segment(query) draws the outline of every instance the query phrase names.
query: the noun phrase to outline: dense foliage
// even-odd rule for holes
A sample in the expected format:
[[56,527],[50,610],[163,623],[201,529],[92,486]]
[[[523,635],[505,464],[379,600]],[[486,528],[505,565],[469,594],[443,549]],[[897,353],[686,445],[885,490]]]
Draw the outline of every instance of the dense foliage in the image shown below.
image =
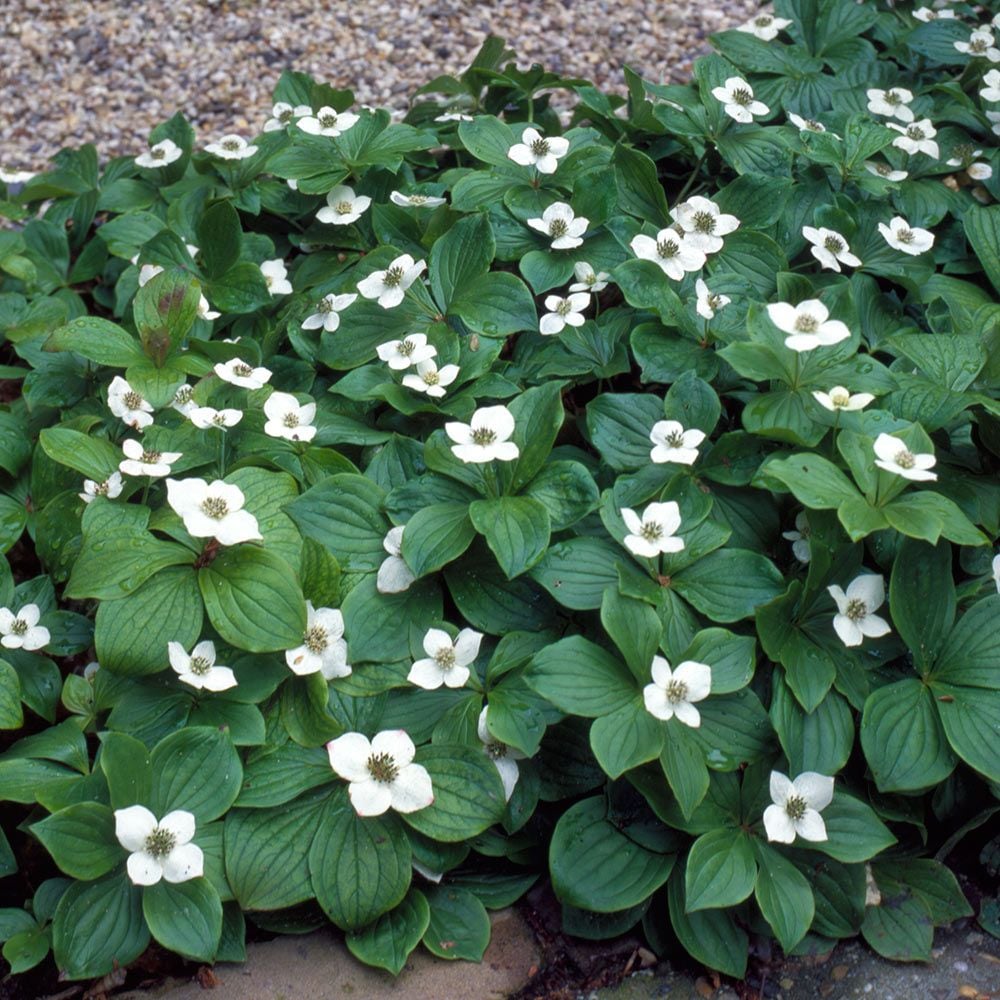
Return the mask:
[[[68,979],[99,976],[135,960],[151,941],[200,962],[242,957],[246,922],[285,933],[336,923],[357,958],[397,972],[420,941],[441,957],[479,958],[489,938],[488,909],[509,904],[547,872],[571,933],[608,937],[640,923],[658,953],[680,946],[709,967],[742,975],[751,935],[772,935],[786,951],[818,951],[859,932],[884,955],[927,958],[934,926],[973,912],[941,857],[1000,809],[1000,605],[992,560],[1000,518],[1000,185],[986,150],[1000,125],[1000,55],[976,5],[912,12],[899,3],[777,0],[776,17],[716,35],[690,86],[652,84],[627,71],[628,100],[514,61],[492,38],[465,74],[429,82],[400,123],[296,72],[281,78],[273,116],[256,138],[225,137],[200,150],[181,115],[154,130],[149,153],[100,165],[93,147],[59,153],[48,173],[2,188],[0,313],[8,404],[0,410],[0,634],[0,780],[3,895],[4,956],[18,972],[52,954]],[[568,126],[548,103],[553,92],[571,97]]]

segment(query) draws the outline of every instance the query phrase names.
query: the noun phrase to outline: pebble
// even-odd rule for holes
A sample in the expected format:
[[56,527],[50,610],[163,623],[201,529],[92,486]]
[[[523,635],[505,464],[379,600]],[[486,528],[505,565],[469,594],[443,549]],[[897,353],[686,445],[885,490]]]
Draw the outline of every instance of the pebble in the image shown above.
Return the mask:
[[402,113],[408,94],[436,75],[464,70],[489,32],[505,38],[521,68],[535,64],[624,93],[623,63],[655,82],[682,82],[689,78],[692,58],[706,49],[708,34],[744,22],[760,9],[757,0],[671,0],[478,0],[413,0],[409,3],[343,0],[287,0],[279,5],[261,5],[243,0],[206,0],[200,3],[136,3],[132,0],[0,0],[0,67],[0,150],[7,169],[44,169],[45,160],[61,148],[94,141],[103,157],[141,153],[150,129],[179,109],[196,125],[202,143],[234,129],[248,135],[268,117],[271,91],[284,67],[306,72],[321,81],[354,90],[357,103],[392,107]]

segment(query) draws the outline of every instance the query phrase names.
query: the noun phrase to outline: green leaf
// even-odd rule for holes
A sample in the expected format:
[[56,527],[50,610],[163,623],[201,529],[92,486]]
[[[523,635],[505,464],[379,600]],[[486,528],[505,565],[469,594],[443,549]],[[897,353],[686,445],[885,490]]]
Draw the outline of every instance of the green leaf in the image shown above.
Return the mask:
[[610,162],[614,165],[619,208],[657,227],[669,224],[669,214],[663,187],[659,180],[656,165],[646,154],[624,145],[616,145]]
[[540,502],[528,497],[502,497],[494,500],[476,500],[467,509],[473,525],[483,535],[508,579],[518,576],[536,563],[544,553],[549,543],[550,525],[548,511]]
[[787,486],[798,500],[810,509],[837,509],[843,502],[856,502],[862,499],[857,489],[840,469],[822,456],[803,453],[771,461],[766,464],[766,472]]
[[82,802],[67,807],[32,825],[31,830],[47,849],[62,871],[74,878],[86,881],[100,878],[122,860],[122,852],[115,837],[115,824],[112,812],[107,806],[94,802]]
[[935,547],[919,541],[904,538],[894,562],[889,592],[892,621],[913,655],[917,668],[922,671],[933,664],[954,623],[956,606],[956,596],[952,573],[952,554],[950,545],[941,542]]
[[728,623],[752,616],[756,608],[778,596],[784,589],[784,577],[773,563],[758,553],[737,549],[722,549],[711,553],[674,575],[671,581],[672,588],[712,621]]
[[870,860],[882,850],[895,843],[895,838],[878,818],[871,807],[857,799],[840,791],[836,791],[832,802],[822,813],[828,836],[826,841],[811,843],[811,848],[822,852],[839,861],[851,863]]
[[143,358],[140,342],[118,325],[98,317],[78,317],[53,332],[45,342],[44,349],[50,351],[72,351],[100,365],[125,368]]
[[670,922],[678,939],[689,954],[707,966],[739,979],[745,975],[749,941],[745,932],[735,921],[732,915],[726,910],[705,910],[687,913],[684,890],[685,876],[680,868],[670,880],[668,890]]
[[373,661],[377,663],[391,663],[406,659],[409,655],[411,630],[417,630],[422,634],[434,623],[441,620],[443,611],[440,591],[435,581],[425,579],[410,586],[407,591],[397,594],[382,594],[377,591],[377,581],[374,574],[369,574],[348,594],[342,605],[350,656],[353,662]]
[[472,122],[460,122],[458,129],[458,135],[463,145],[473,156],[482,161],[497,166],[509,166],[513,163],[508,156],[509,149],[517,141],[511,128],[505,123],[493,116],[477,115]]
[[148,533],[134,533],[108,537],[99,537],[96,532],[85,532],[83,545],[65,590],[66,596],[74,599],[89,598],[112,600],[129,595],[161,570],[169,566],[188,565],[194,562],[194,554],[182,545],[160,540]]
[[565,381],[551,381],[544,385],[528,389],[511,402],[509,409],[515,421],[514,441],[518,444],[520,453],[514,462],[504,463],[499,476],[501,484],[508,486],[510,492],[519,491],[533,479],[549,459],[552,448],[564,422],[565,416],[561,395]]
[[243,771],[240,759],[227,732],[205,726],[190,726],[168,736],[157,744],[151,755],[152,782],[149,806],[158,817],[178,808],[193,813],[199,827],[223,815],[235,801],[243,781]]
[[[664,727],[662,722],[647,712],[641,698],[636,698],[614,711],[595,720],[590,729],[590,741],[594,754],[604,771],[612,778],[620,777],[624,772],[658,757],[664,745]],[[491,700],[491,713],[494,706]]]
[[304,747],[292,742],[283,745],[270,747],[263,756],[255,756],[245,765],[243,786],[236,803],[240,807],[272,807],[282,805],[294,799],[304,792],[318,786],[330,783],[335,779],[326,751],[319,747]]
[[643,468],[649,464],[652,445],[649,435],[655,423],[662,419],[662,409],[659,401],[649,395],[627,394],[603,394],[592,401],[587,408],[586,424],[590,439],[606,463],[617,472]]
[[20,685],[18,675],[14,668],[4,660],[0,660],[0,730],[17,730],[24,724],[23,712],[21,708]]
[[995,626],[1000,617],[1000,596],[990,596],[971,606],[947,636],[941,646],[931,676],[934,681],[970,687],[1000,689],[1000,632]]
[[440,958],[480,962],[489,943],[491,928],[489,917],[483,904],[473,893],[465,889],[448,886],[439,886],[429,890],[430,921],[423,936],[423,943],[432,954]]
[[271,300],[271,296],[262,273],[258,265],[247,261],[242,261],[234,265],[223,274],[206,284],[204,291],[214,308],[224,313],[245,314],[253,312]]
[[530,573],[562,606],[577,610],[596,609],[600,607],[606,590],[610,587],[618,588],[619,578],[617,563],[629,560],[625,550],[607,539],[598,537],[579,537],[552,544]]
[[996,738],[1000,728],[1000,691],[958,686],[934,682],[932,688],[942,723],[949,742],[956,753],[968,764],[994,782],[1000,781],[1000,742]]
[[977,258],[995,289],[1000,293],[1000,215],[1000,206],[994,205],[988,207],[972,206],[965,213],[962,220],[966,236]]
[[686,910],[689,914],[699,910],[724,908],[741,902],[753,892],[757,876],[757,864],[750,838],[741,830],[726,828],[704,833],[692,844],[686,863],[685,882]]
[[827,775],[835,774],[843,768],[850,756],[854,743],[854,717],[850,705],[845,698],[835,691],[830,691],[812,711],[806,711],[793,695],[785,681],[777,671],[772,678],[772,693],[770,717],[792,772],[798,774],[808,770]]
[[12,935],[3,946],[2,955],[9,965],[11,974],[17,975],[35,967],[46,957],[49,951],[51,934],[50,930],[34,925],[31,929]]
[[660,758],[660,763],[670,788],[685,819],[690,819],[695,810],[705,797],[710,785],[710,778],[702,748],[684,726],[674,724],[670,728],[669,738],[665,739]]
[[755,896],[761,911],[787,955],[805,936],[813,922],[815,911],[815,901],[808,879],[775,849],[759,841],[755,841],[754,845],[759,863],[759,872],[755,887]]
[[167,949],[194,961],[205,962],[214,961],[222,933],[223,910],[219,895],[207,878],[199,878],[176,884],[162,881],[145,889],[143,893],[143,914],[154,939]]
[[[934,923],[938,925],[945,925],[967,916],[971,916],[973,911],[954,874],[941,862],[927,858],[895,859],[886,865],[887,873],[891,878],[901,881],[927,908]],[[882,874],[882,865],[875,869],[876,881]]]
[[116,732],[108,732],[101,735],[100,765],[107,781],[112,809],[126,808],[131,805],[149,801],[152,787],[152,773],[150,756],[144,744],[128,734]]
[[732,693],[745,687],[750,681],[754,672],[756,643],[752,637],[740,636],[722,628],[711,628],[698,631],[678,662],[689,660],[705,663],[711,667],[711,694]]
[[438,305],[443,311],[447,311],[450,302],[463,288],[487,272],[494,256],[496,247],[488,217],[483,213],[461,219],[443,236],[436,240],[431,250],[429,268],[431,288]]
[[601,647],[580,636],[570,636],[544,648],[535,655],[526,675],[528,685],[562,711],[589,718],[596,718],[613,712],[630,703],[637,693],[636,682],[624,664]]
[[138,290],[133,305],[134,317],[144,352],[157,368],[162,367],[167,357],[178,349],[196,319],[201,290],[197,282],[188,274],[178,268],[170,268],[154,276]]
[[220,200],[208,206],[198,223],[197,230],[198,243],[205,273],[209,279],[219,278],[233,267],[239,259],[242,243],[242,231],[239,216],[231,200]]
[[[616,589],[608,588],[604,593],[601,606],[601,621],[605,630],[615,643],[636,680],[643,685],[649,681],[653,657],[657,654],[662,636],[662,624],[654,609],[646,603],[623,595]],[[715,677],[713,668],[713,690],[715,687]],[[687,659],[697,659],[690,655]]]
[[469,516],[469,505],[464,502],[448,502],[428,505],[416,513],[406,524],[402,542],[402,552],[404,560],[418,578],[440,569],[460,556],[470,545],[476,533]]
[[503,337],[523,331],[537,329],[538,319],[533,296],[523,280],[508,272],[491,272],[465,282],[456,292],[449,306],[449,315],[459,317],[472,332],[489,337]]
[[398,975],[405,965],[408,957],[420,942],[430,923],[430,908],[425,895],[417,889],[411,889],[401,903],[392,910],[381,917],[373,924],[359,931],[347,933],[345,943],[354,956],[367,964],[385,969],[393,975]]
[[933,937],[933,922],[927,909],[921,900],[904,891],[892,896],[884,895],[880,906],[867,906],[861,929],[862,936],[872,949],[885,957],[898,961],[926,961],[930,960]]

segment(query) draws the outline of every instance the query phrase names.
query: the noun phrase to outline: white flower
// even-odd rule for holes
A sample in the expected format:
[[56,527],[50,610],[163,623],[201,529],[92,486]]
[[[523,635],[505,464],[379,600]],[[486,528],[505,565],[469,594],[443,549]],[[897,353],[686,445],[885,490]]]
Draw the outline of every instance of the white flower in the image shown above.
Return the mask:
[[175,161],[182,156],[183,150],[168,138],[155,144],[147,151],[135,157],[136,166],[149,169],[158,169]]
[[992,560],[992,573],[994,582],[999,594],[1000,592],[1000,553]]
[[419,194],[406,195],[398,191],[393,190],[390,194],[390,201],[393,203],[402,207],[436,207],[446,203],[446,199],[442,197]]
[[153,407],[120,376],[115,376],[108,388],[108,406],[112,414],[134,429],[141,430],[153,423]]
[[206,146],[204,151],[224,159],[231,160],[241,160],[252,156],[258,151],[258,147],[247,143],[247,141],[238,135],[228,133],[217,141]]
[[712,293],[703,279],[698,278],[695,285],[697,297],[696,312],[705,319],[713,319],[717,311],[725,307],[732,300],[727,296],[717,293]]
[[83,670],[83,677],[90,682],[93,683],[94,678],[100,668],[99,662],[93,661],[85,666]]
[[706,253],[715,253],[722,249],[723,241],[721,237],[730,234],[740,226],[740,220],[732,215],[722,214],[718,206],[709,199],[701,196],[694,196],[670,210],[670,217],[685,231],[687,244]]
[[345,112],[339,112],[328,106],[324,106],[315,113],[301,117],[297,122],[298,127],[309,134],[336,137],[355,125],[359,118],[356,114]]
[[547,207],[540,218],[527,219],[527,225],[539,232],[552,238],[551,249],[572,249],[580,246],[583,242],[582,237],[589,225],[589,220],[585,217],[576,217],[570,205],[564,202],[555,202]]
[[22,184],[32,179],[36,174],[30,171],[8,170],[0,168],[0,181],[6,184]]
[[788,116],[789,121],[798,128],[800,132],[806,132],[818,134],[827,134],[834,138],[839,139],[840,137],[828,131],[822,123],[814,119],[808,119],[789,111]]
[[907,171],[893,169],[890,165],[880,161],[866,160],[863,164],[869,172],[876,176],[892,182],[899,182],[904,180],[909,176]]
[[166,479],[169,506],[182,518],[186,531],[195,538],[214,537],[221,545],[232,545],[252,540],[262,540],[256,518],[249,512],[243,509],[245,498],[243,492],[235,485],[217,479],[210,484],[198,477],[184,480]]
[[982,83],[986,86],[978,92],[984,101],[995,102],[1000,102],[1000,70],[991,70],[984,75]]
[[769,114],[770,110],[768,106],[755,99],[752,86],[740,77],[730,77],[725,81],[725,85],[713,88],[712,95],[724,105],[724,112],[739,123],[751,123],[755,116],[761,116]]
[[145,264],[140,267],[140,271],[138,277],[138,284],[140,288],[145,286],[152,278],[164,271],[164,267],[150,264]]
[[508,157],[516,163],[523,166],[534,166],[541,174],[552,174],[556,171],[559,159],[568,153],[569,143],[567,139],[560,137],[543,137],[535,127],[528,127],[523,130],[520,143],[513,144],[508,151]]
[[651,461],[658,464],[669,463],[692,465],[698,457],[698,447],[706,437],[705,433],[698,429],[685,430],[679,421],[673,420],[664,420],[656,423],[651,430],[649,437],[654,446],[650,453]]
[[921,152],[936,159],[940,156],[938,143],[933,138],[937,133],[930,120],[926,118],[916,122],[912,122],[904,127],[893,122],[887,123],[887,127],[901,133],[892,143],[894,147],[899,148],[911,155]]
[[27,651],[36,651],[50,642],[50,632],[46,627],[38,625],[40,618],[40,610],[37,604],[30,603],[23,606],[16,614],[6,607],[0,608],[0,645],[8,649],[23,649]]
[[927,252],[934,244],[934,235],[928,230],[916,227],[911,228],[904,218],[896,215],[888,225],[880,222],[878,226],[879,232],[891,247],[906,254],[915,256]]
[[479,716],[477,726],[477,734],[483,745],[483,750],[494,764],[500,776],[504,788],[505,800],[509,802],[519,779],[519,767],[516,761],[525,759],[525,754],[515,748],[496,739],[489,730],[487,722],[488,707],[484,706]]
[[189,655],[180,643],[174,641],[168,642],[168,656],[171,668],[178,674],[180,681],[196,689],[217,692],[229,689],[237,685],[237,680],[232,669],[226,666],[215,665],[216,651],[214,643],[208,639],[198,643]]
[[569,285],[568,292],[591,292],[596,293],[605,289],[610,279],[610,274],[604,271],[596,272],[588,263],[580,261],[574,265],[574,274],[577,280]]
[[224,381],[237,386],[249,389],[259,389],[270,380],[272,372],[264,367],[254,367],[238,358],[234,358],[224,363],[216,363],[213,370],[218,377]]
[[659,231],[655,239],[646,235],[640,234],[631,239],[630,247],[639,259],[650,260],[657,264],[668,277],[677,281],[682,280],[685,272],[696,271],[704,266],[706,259],[704,251],[692,245],[686,234],[682,235],[672,228],[666,228]]
[[119,469],[122,474],[133,476],[148,476],[154,478],[165,476],[171,472],[171,464],[181,457],[181,453],[162,452],[151,450],[146,450],[141,443],[133,439],[125,439],[122,444],[122,449],[126,458],[119,463]]
[[416,747],[403,729],[379,732],[371,741],[359,733],[348,733],[328,743],[327,747],[331,768],[349,783],[348,792],[352,805],[359,816],[375,816],[383,814],[390,808],[402,813],[415,812],[432,804],[434,800],[431,778],[424,766],[412,763]]
[[795,517],[795,530],[783,532],[781,537],[792,542],[792,549],[794,557],[803,564],[808,564],[811,558],[810,541],[811,531],[805,511],[800,511]]
[[662,553],[674,553],[684,549],[684,540],[675,536],[681,524],[681,518],[678,505],[674,500],[662,503],[656,502],[648,504],[640,517],[635,510],[628,508],[621,508],[620,513],[630,534],[624,536],[624,544],[633,554],[654,559]]
[[993,32],[986,28],[978,28],[971,33],[968,42],[953,42],[956,50],[973,58],[986,58],[993,62],[1000,62],[1000,48],[996,47]]
[[193,387],[187,384],[178,387],[174,397],[169,406],[173,409],[185,416],[198,407],[197,403],[193,398]]
[[991,123],[991,128],[994,134],[1000,136],[1000,112],[986,111],[985,113],[987,118]]
[[287,270],[281,258],[264,261],[260,265],[260,270],[265,279],[269,293],[273,296],[279,294],[289,294],[293,291],[291,283],[287,279]]
[[340,324],[340,317],[339,313],[352,304],[359,297],[354,293],[340,295],[327,295],[320,299],[316,307],[317,311],[304,319],[301,323],[302,329],[309,330],[322,328],[328,332],[336,331]]
[[441,114],[435,117],[434,121],[438,122],[465,121],[474,121],[474,116],[462,112],[450,111]]
[[212,427],[216,427],[224,429],[234,426],[242,420],[243,412],[236,409],[225,409],[219,410],[209,406],[194,406],[185,414],[194,426],[200,429],[206,429]]
[[810,249],[811,254],[818,260],[823,268],[841,272],[841,263],[853,267],[860,267],[862,262],[851,252],[845,237],[833,230],[826,228],[817,228],[805,225],[802,229],[802,235],[813,245]]
[[646,710],[656,718],[666,721],[676,716],[679,721],[692,728],[699,728],[701,719],[699,710],[692,703],[703,700],[710,694],[712,673],[709,665],[693,661],[684,661],[672,671],[668,662],[663,656],[653,656],[651,667],[652,683],[644,686],[643,693]]
[[833,620],[834,629],[845,646],[852,647],[861,645],[864,637],[877,638],[888,634],[891,630],[888,622],[873,613],[884,603],[885,595],[883,576],[876,574],[861,574],[848,585],[846,593],[837,585],[831,585],[826,588],[836,604],[838,611]]
[[337,185],[327,195],[327,205],[318,211],[316,217],[319,222],[335,225],[346,225],[354,222],[370,207],[372,200],[369,196],[361,195],[356,195],[353,189],[346,185]]
[[987,180],[992,177],[993,173],[992,166],[984,162],[970,163],[966,168],[966,173],[971,179],[980,181]]
[[212,310],[206,297],[202,294],[199,299],[197,314],[199,318],[209,321],[213,321],[221,316],[221,312]]
[[770,792],[773,804],[766,808],[762,816],[768,840],[791,844],[797,836],[807,841],[820,842],[828,839],[825,824],[819,812],[832,802],[834,779],[814,772],[803,772],[793,782],[784,774],[774,771],[770,777]]
[[793,22],[787,19],[775,17],[769,14],[762,13],[741,25],[737,26],[735,30],[755,35],[759,39],[765,41],[772,41],[781,30],[790,26]]
[[294,106],[285,102],[277,102],[272,109],[271,117],[265,123],[262,130],[268,132],[281,130],[291,123],[294,119],[312,115],[312,109],[307,105]]
[[830,310],[819,300],[805,300],[794,306],[785,302],[769,304],[766,309],[771,322],[781,330],[789,335],[785,340],[785,346],[797,352],[808,351],[820,346],[830,346],[850,337],[850,331],[842,321],[828,319]]
[[904,88],[897,87],[886,90],[873,88],[866,91],[868,102],[867,108],[871,113],[883,116],[895,117],[904,122],[908,123],[914,121],[914,114],[908,106],[913,100],[912,92]]
[[408,681],[425,690],[434,690],[444,685],[449,688],[459,688],[465,685],[471,674],[470,666],[478,655],[483,634],[468,628],[462,629],[454,641],[445,630],[429,628],[423,639],[423,647],[427,657],[418,660],[413,663],[407,677]]
[[935,11],[927,7],[922,7],[915,9],[912,13],[914,18],[925,23],[939,19],[946,20],[955,19],[956,15],[954,11],[948,10]]
[[171,883],[179,883],[203,876],[204,860],[201,848],[192,843],[196,828],[194,814],[184,810],[174,810],[158,821],[153,813],[141,804],[114,811],[116,839],[130,853],[125,867],[133,884],[143,886],[156,885],[162,878]]
[[426,335],[422,333],[413,333],[400,340],[395,340],[383,343],[376,348],[377,355],[381,360],[385,361],[392,370],[403,371],[411,366],[430,359],[436,356],[438,350],[432,345],[428,344]]
[[876,456],[875,465],[885,470],[914,481],[933,481],[937,479],[937,474],[929,471],[936,463],[935,455],[927,453],[917,454],[911,453],[903,442],[889,434],[881,433],[875,441],[873,447]]
[[831,411],[858,411],[864,408],[874,400],[874,395],[866,393],[851,394],[844,386],[834,386],[828,393],[820,391],[813,391],[812,395],[823,407]]
[[446,365],[439,369],[433,359],[418,362],[416,366],[416,374],[409,373],[403,376],[402,385],[435,398],[442,398],[446,393],[446,387],[456,380],[460,370],[459,366],[452,364]]
[[590,294],[585,292],[575,292],[564,298],[556,295],[548,295],[545,300],[545,308],[549,311],[541,316],[539,326],[540,333],[547,336],[560,333],[568,325],[574,327],[582,326],[585,321],[583,310],[590,305]]
[[89,503],[99,496],[103,496],[109,499],[117,498],[123,492],[123,481],[120,471],[112,472],[106,480],[100,483],[89,479],[84,479],[84,491],[78,495],[85,503]]
[[401,556],[401,545],[405,526],[392,527],[383,540],[383,548],[389,554],[379,567],[377,575],[376,586],[379,593],[404,593],[416,579],[415,575]]
[[451,446],[452,452],[464,463],[485,463],[493,460],[512,461],[518,458],[520,453],[517,444],[508,440],[515,429],[514,418],[505,405],[478,408],[474,413],[469,424],[454,422],[446,423],[444,428],[447,435],[455,444]]
[[374,272],[359,282],[357,286],[359,292],[367,299],[377,299],[379,305],[386,309],[395,307],[403,301],[405,291],[414,283],[426,267],[426,261],[422,260],[417,262],[408,254],[404,254],[392,261],[387,269]]
[[353,673],[348,661],[347,644],[343,637],[344,631],[344,619],[340,610],[328,608],[315,609],[311,602],[307,601],[307,624],[301,645],[285,652],[286,663],[293,673],[301,676],[319,672],[327,680],[345,677]]
[[310,441],[316,435],[316,427],[312,425],[316,415],[316,402],[309,402],[301,405],[293,394],[274,391],[264,403],[264,412],[267,418],[263,429],[268,436],[295,441]]

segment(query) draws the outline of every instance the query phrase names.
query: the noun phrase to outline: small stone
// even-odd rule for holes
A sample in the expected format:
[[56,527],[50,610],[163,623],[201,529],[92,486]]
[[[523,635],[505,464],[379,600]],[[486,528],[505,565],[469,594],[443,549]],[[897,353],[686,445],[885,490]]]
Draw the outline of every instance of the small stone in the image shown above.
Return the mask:
[[844,965],[837,965],[831,971],[831,978],[837,981],[842,980],[847,974],[849,970],[848,966]]

